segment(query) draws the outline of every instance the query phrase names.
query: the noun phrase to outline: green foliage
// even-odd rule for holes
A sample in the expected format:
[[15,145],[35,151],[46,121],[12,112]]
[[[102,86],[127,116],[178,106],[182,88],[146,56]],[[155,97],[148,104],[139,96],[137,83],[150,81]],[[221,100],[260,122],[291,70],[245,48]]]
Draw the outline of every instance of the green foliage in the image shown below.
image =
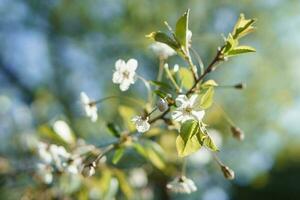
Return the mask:
[[240,14],[240,16],[237,22],[234,27],[232,34],[234,39],[238,39],[245,36],[250,33],[254,31],[255,29],[256,28],[252,25],[256,22],[256,19],[245,19],[245,18],[244,14]]
[[255,29],[253,26],[256,20],[254,19],[245,19],[244,15],[242,14],[241,13],[240,17],[234,27],[233,31],[228,36],[225,41],[225,44],[223,49],[222,50],[222,55],[225,57],[229,57],[251,52],[257,51],[253,48],[249,46],[239,46],[239,39],[254,31]]
[[138,143],[135,143],[133,146],[136,151],[141,155],[148,160],[156,167],[161,170],[164,170],[166,166],[165,164],[165,160],[163,154],[163,150],[158,143],[148,140],[144,140],[142,145]]
[[112,123],[107,123],[107,127],[111,134],[116,137],[120,137],[120,134],[118,129],[116,125]]
[[178,154],[180,157],[184,157],[187,156],[201,148],[202,145],[200,133],[200,125],[198,121],[194,120],[189,120],[185,122],[181,125],[181,127],[180,132],[176,140],[176,146]]
[[175,34],[176,38],[181,46],[185,51],[186,53],[188,52],[188,48],[187,33],[189,29],[188,30],[189,16],[189,10],[187,10],[178,20],[176,24]]
[[121,148],[118,148],[115,152],[112,160],[113,164],[117,164],[120,160],[124,154],[125,150],[123,147],[119,147]]
[[135,127],[133,123],[131,123],[131,120],[132,118],[135,114],[136,113],[133,108],[132,108],[128,106],[121,105],[118,109],[120,114],[123,119],[123,121],[126,127],[127,127],[129,131],[131,131],[135,130]]
[[214,87],[212,86],[210,87],[209,87],[205,89],[203,89],[200,93],[200,108],[204,109],[208,109],[213,103],[214,91]]
[[206,89],[210,87],[218,86],[218,84],[213,80],[209,80],[201,84],[201,88]]
[[188,32],[189,14],[189,10],[187,10],[177,21],[176,25],[175,32],[171,29],[167,23],[166,24],[170,31],[172,36],[170,36],[167,34],[159,31],[150,33],[146,37],[150,38],[158,42],[164,43],[165,44],[172,48],[180,55],[185,58],[190,55],[189,54],[187,36]]
[[193,86],[194,82],[193,76],[192,72],[188,69],[183,67],[181,67],[178,72],[180,81],[181,81],[181,84],[180,84],[183,88],[188,90],[189,89]]

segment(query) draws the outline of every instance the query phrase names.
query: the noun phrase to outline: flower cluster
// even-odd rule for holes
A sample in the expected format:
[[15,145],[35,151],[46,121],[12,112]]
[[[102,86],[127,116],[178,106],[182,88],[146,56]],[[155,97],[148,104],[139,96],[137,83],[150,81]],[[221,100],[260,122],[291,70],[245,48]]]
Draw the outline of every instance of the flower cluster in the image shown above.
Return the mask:
[[[215,57],[205,70],[202,66],[199,74],[190,52],[192,45],[192,33],[188,27],[189,9],[177,22],[175,32],[167,24],[170,34],[157,31],[146,36],[156,41],[150,46],[159,59],[159,66],[157,80],[147,80],[136,73],[138,66],[138,61],[132,58],[127,61],[119,58],[115,63],[115,69],[112,75],[112,82],[119,85],[120,91],[125,92],[139,79],[143,82],[148,93],[148,102],[141,102],[142,106],[138,108],[138,100],[127,95],[115,95],[96,100],[90,99],[83,91],[79,96],[86,115],[92,122],[96,122],[98,118],[98,111],[97,104],[116,97],[132,101],[137,108],[133,109],[129,108],[123,109],[120,113],[127,126],[123,127],[115,122],[107,122],[107,128],[117,141],[107,145],[103,151],[99,147],[98,155],[91,160],[85,161],[83,154],[92,152],[95,148],[94,146],[73,144],[75,140],[71,135],[71,131],[61,120],[55,123],[54,129],[68,144],[72,144],[72,151],[68,152],[65,147],[52,144],[38,143],[38,153],[41,160],[38,165],[39,172],[45,183],[51,183],[56,172],[74,174],[82,173],[86,178],[95,174],[98,161],[107,154],[113,151],[112,163],[117,164],[122,158],[127,147],[131,147],[138,153],[153,164],[157,169],[166,170],[166,161],[161,154],[162,150],[158,138],[165,133],[164,127],[176,134],[175,144],[179,158],[188,156],[204,148],[215,160],[219,164],[225,178],[231,180],[235,177],[234,171],[223,164],[216,154],[221,144],[220,137],[214,137],[203,121],[207,109],[213,106],[215,87],[220,86],[213,80],[204,80],[208,74],[215,70],[217,65],[232,56],[253,51],[249,46],[238,46],[238,40],[252,29],[253,20],[246,20],[242,14],[233,31],[226,40],[224,45],[218,49]],[[181,175],[166,185],[169,190],[176,193],[183,193],[187,194],[197,191],[196,184],[190,179],[185,176],[184,163],[183,165]],[[145,187],[148,181],[144,170],[131,170],[130,181],[136,188]],[[167,58],[177,54],[185,61],[187,66],[174,65],[174,69],[170,71]],[[232,121],[225,113],[224,117],[228,122],[234,137],[240,141],[244,139],[244,133],[238,128],[234,126]],[[158,130],[154,138],[149,138],[148,134],[140,134],[150,131],[153,126]],[[120,176],[120,172],[115,168],[108,173]],[[234,85],[233,88],[241,89],[241,86]],[[138,114],[136,110],[142,110],[142,113]],[[164,122],[164,126],[160,124],[156,121]],[[193,52],[199,57],[198,52]],[[122,180],[124,179],[121,173]]]

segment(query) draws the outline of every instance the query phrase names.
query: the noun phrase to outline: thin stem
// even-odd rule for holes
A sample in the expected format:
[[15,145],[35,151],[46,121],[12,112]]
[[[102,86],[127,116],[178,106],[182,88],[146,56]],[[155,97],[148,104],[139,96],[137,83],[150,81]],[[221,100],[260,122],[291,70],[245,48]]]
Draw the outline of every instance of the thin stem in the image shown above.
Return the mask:
[[185,58],[188,63],[194,78],[195,82],[199,79],[198,78],[197,68],[193,63],[190,55]]
[[150,104],[151,106],[152,104],[152,94],[150,85],[148,81],[141,76],[136,74],[137,78],[139,78],[144,84],[148,92],[148,101]]
[[109,146],[101,153],[97,156],[97,158],[91,163],[95,162],[96,164],[97,166],[97,164],[101,159],[102,158],[108,153],[114,149],[115,147],[115,145],[111,145]]
[[224,166],[223,162],[222,162],[216,154],[217,153],[211,152],[215,161],[216,161],[219,166]]
[[181,174],[182,172],[182,176],[186,176],[187,160],[186,158],[183,158],[182,169]]
[[197,52],[196,50],[191,47],[190,49],[193,50],[191,52],[193,53],[196,58],[200,68],[200,74],[201,76],[204,72],[204,65],[201,58]]
[[151,124],[155,122],[160,119],[164,118],[164,116],[168,114],[170,110],[170,106],[167,110],[160,115],[159,115],[156,117],[150,120],[149,121],[150,125]]
[[161,81],[163,76],[163,74],[164,68],[163,70],[164,66],[165,60],[164,58],[159,58],[159,68],[157,77],[157,81]]
[[217,106],[222,113],[222,114],[224,118],[231,126],[235,126],[235,123],[233,121],[225,111],[222,107],[222,106],[216,103],[214,104],[217,105]]
[[186,94],[191,94],[196,87],[199,82],[202,81],[205,76],[211,72],[214,71],[215,67],[215,64],[219,62],[220,60],[220,56],[223,48],[219,48],[217,53],[214,59],[213,60],[208,66],[202,75],[196,80],[194,84],[190,89],[191,90],[188,90]]
[[116,95],[112,95],[112,96],[105,97],[95,101],[92,101],[88,104],[99,104],[107,100],[111,99],[115,99],[122,98],[132,102],[136,104],[138,104],[142,106],[143,106],[145,105],[135,99],[127,96]]
[[181,91],[180,87],[179,87],[174,79],[174,78],[170,72],[169,68],[167,64],[166,65],[165,63],[164,68],[168,77],[171,81],[175,87],[177,91],[177,92],[181,92]]

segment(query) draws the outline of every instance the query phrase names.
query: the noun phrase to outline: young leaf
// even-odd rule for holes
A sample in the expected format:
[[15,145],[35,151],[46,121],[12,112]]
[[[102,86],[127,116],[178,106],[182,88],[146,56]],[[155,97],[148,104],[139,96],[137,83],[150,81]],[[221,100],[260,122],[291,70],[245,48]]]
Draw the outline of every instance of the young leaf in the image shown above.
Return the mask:
[[213,103],[214,89],[213,87],[209,87],[205,92],[201,98],[200,102],[200,106],[202,109],[206,109],[210,107],[212,104]]
[[168,96],[168,93],[165,92],[160,90],[154,90],[153,92],[160,97],[164,99],[165,98]]
[[132,118],[136,113],[131,107],[122,105],[121,107],[120,105],[118,109],[120,114],[123,119],[123,121],[129,130],[131,131],[135,130],[135,126],[131,121]]
[[181,85],[186,89],[188,89],[192,87],[194,83],[193,75],[191,71],[189,69],[182,67],[179,70],[178,75],[179,73],[179,77],[181,81]]
[[255,28],[252,25],[257,21],[254,19],[245,19],[245,18],[244,14],[240,14],[240,16],[234,28],[232,33],[233,37],[233,38],[238,39],[248,34],[253,31],[254,31]]
[[145,149],[147,153],[147,159],[151,161],[152,164],[156,167],[161,170],[164,170],[166,166],[165,163],[163,155],[163,150],[159,144],[152,141],[147,141],[149,140],[145,141]]
[[208,148],[213,151],[219,151],[218,147],[216,146],[210,136],[206,135],[208,136],[204,139],[204,145]]
[[118,180],[120,187],[121,191],[123,192],[127,199],[132,199],[134,195],[134,192],[127,180],[127,178],[124,172],[116,168],[113,169],[115,175]]
[[117,164],[120,160],[124,154],[125,151],[124,148],[119,148],[115,151],[112,161],[113,164]]
[[112,135],[116,137],[120,137],[120,134],[116,126],[114,125],[116,124],[111,123],[107,123],[107,127],[110,132],[111,134],[112,132]]
[[151,79],[150,83],[155,86],[157,86],[164,89],[168,90],[172,90],[172,87],[168,84],[164,82],[152,80]]
[[203,88],[207,88],[217,86],[219,85],[213,80],[209,80],[205,82],[200,86]]
[[153,32],[146,36],[146,37],[154,39],[155,41],[163,43],[174,49],[176,52],[180,47],[176,41],[168,35],[162,32],[158,31],[159,32]]
[[195,120],[188,120],[182,124],[180,131],[180,133],[176,140],[176,145],[177,151],[179,156],[182,157],[189,155],[194,152],[201,148],[201,140],[200,142],[199,137],[200,131],[199,122]]
[[180,44],[182,45],[185,50],[187,50],[188,43],[187,38],[188,26],[189,12],[189,8],[178,20],[176,24],[175,35]]
[[233,56],[246,53],[252,52],[256,52],[257,51],[253,48],[249,46],[239,46],[237,47],[236,47],[228,52],[228,56]]

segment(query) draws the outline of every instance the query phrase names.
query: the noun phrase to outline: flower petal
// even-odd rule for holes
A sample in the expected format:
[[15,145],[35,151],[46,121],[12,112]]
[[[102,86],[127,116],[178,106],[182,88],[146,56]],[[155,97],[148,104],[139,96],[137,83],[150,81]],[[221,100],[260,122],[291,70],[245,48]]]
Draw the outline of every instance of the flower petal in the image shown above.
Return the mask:
[[188,97],[187,99],[186,95],[178,95],[175,101],[176,101],[176,105],[180,107],[184,105],[188,102]]
[[90,100],[88,96],[87,97],[86,93],[82,92],[80,94],[80,99],[83,104],[89,104]]
[[117,83],[117,84],[122,82],[123,78],[122,73],[119,71],[115,71],[113,75],[113,80],[112,78],[113,83]]
[[199,111],[192,111],[192,115],[194,116],[196,120],[201,121],[203,118],[205,114],[205,111],[203,110]]
[[124,60],[120,59],[116,61],[115,66],[116,70],[119,71],[123,68],[124,68],[124,67],[126,64]]
[[127,69],[131,72],[135,72],[135,70],[136,70],[138,65],[138,61],[135,59],[130,59],[128,60],[126,66],[127,64]]

